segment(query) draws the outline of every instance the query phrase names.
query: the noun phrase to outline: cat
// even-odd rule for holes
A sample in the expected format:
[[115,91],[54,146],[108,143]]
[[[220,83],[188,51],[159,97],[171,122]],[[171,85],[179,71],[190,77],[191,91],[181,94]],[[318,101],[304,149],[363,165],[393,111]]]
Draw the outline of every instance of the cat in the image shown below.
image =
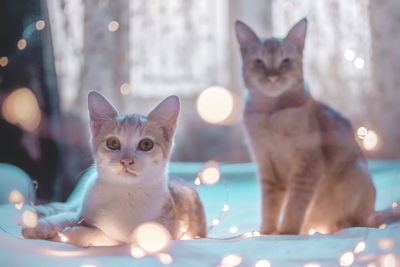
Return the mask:
[[303,77],[302,57],[307,28],[307,21],[305,17],[292,27],[284,39],[270,38],[261,40],[253,30],[241,21],[236,21],[235,28],[243,63],[242,71],[247,94],[243,117],[243,123],[251,154],[258,167],[262,193],[262,212],[261,233],[266,234],[308,234],[310,229],[327,234],[334,233],[341,229],[356,226],[367,226],[369,218],[374,214],[374,206],[376,194],[363,152],[355,140],[352,126],[349,120],[330,107],[315,100],[305,88]]
[[92,90],[88,95],[88,106],[90,122],[91,144],[92,153],[95,161],[95,166],[87,172],[74,190],[66,203],[55,203],[36,207],[36,211],[42,215],[36,228],[23,228],[22,233],[25,238],[48,239],[54,241],[62,241],[62,237],[69,243],[80,246],[99,245],[114,245],[130,242],[132,232],[140,224],[151,221],[160,223],[169,231],[173,239],[179,239],[184,235],[189,238],[200,237],[205,237],[207,232],[205,215],[203,207],[197,192],[193,188],[173,179],[169,180],[166,171],[173,143],[173,139],[180,108],[179,99],[175,96],[168,97],[152,110],[148,116],[134,115],[121,116],[110,102],[104,96]]

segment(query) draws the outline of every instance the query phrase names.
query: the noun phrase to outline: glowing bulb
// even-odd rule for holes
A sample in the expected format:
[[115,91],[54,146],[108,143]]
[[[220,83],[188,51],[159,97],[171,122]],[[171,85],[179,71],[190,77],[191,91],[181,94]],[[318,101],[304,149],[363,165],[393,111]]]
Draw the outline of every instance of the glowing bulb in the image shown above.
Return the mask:
[[36,29],[40,31],[41,29],[42,31],[45,27],[45,21],[41,20],[40,20],[36,22]]
[[8,63],[8,57],[2,56],[4,57],[0,57],[0,66],[2,67],[6,67]]
[[310,230],[309,228],[308,234],[310,235],[314,235],[316,232],[316,230],[312,228]]
[[153,253],[158,252],[164,249],[169,245],[171,238],[170,234],[165,227],[158,223],[152,222],[147,222],[149,223],[144,223],[137,227],[134,232],[133,236],[136,243],[146,252]]
[[22,215],[22,221],[24,226],[28,228],[34,228],[37,226],[38,216],[36,213],[30,210],[25,210]]
[[365,127],[362,127],[358,128],[357,132],[357,136],[361,139],[363,139],[367,136],[368,132],[368,131]]
[[230,227],[229,232],[232,233],[236,233],[238,231],[238,227],[235,226],[231,226],[233,227]]
[[366,249],[366,243],[364,241],[360,241],[356,246],[354,249],[354,253],[356,254],[360,253]]
[[256,236],[260,236],[261,235],[260,232],[255,231],[251,234],[255,237]]
[[354,254],[351,252],[346,252],[344,253],[340,256],[339,261],[340,266],[349,266],[353,264],[355,257],[354,259]]
[[251,232],[246,232],[248,233],[245,233],[241,236],[245,238],[253,237],[253,233]]
[[141,258],[145,256],[145,252],[140,248],[135,246],[131,246],[130,252],[132,256],[132,257],[137,258]]
[[17,44],[17,48],[20,50],[22,50],[26,48],[27,43],[25,39],[20,39]]
[[108,25],[108,29],[110,32],[114,32],[118,30],[119,28],[119,24],[118,22],[114,20],[115,21],[111,21]]
[[376,133],[374,131],[370,130],[368,130],[368,132],[364,139],[363,140],[363,145],[366,150],[370,150],[374,149],[377,145],[378,141],[378,137]]
[[196,186],[199,186],[201,183],[201,181],[199,177],[196,177],[195,181],[194,182]]
[[41,118],[41,114],[39,106],[36,98],[32,91],[26,88],[19,88],[11,93],[4,101],[2,105],[2,112],[3,116],[9,123],[13,124],[17,124],[26,130],[30,131],[34,131],[38,126],[40,122]]
[[171,264],[173,261],[173,259],[171,255],[166,253],[159,253],[157,256],[158,259],[162,264],[167,265]]
[[263,259],[258,261],[254,264],[254,267],[269,267],[271,266],[270,261],[266,260],[267,259]]
[[213,86],[206,89],[200,94],[197,100],[197,111],[200,117],[205,121],[209,123],[216,124],[221,123],[227,119],[231,114],[233,110],[234,105],[234,101],[232,93],[226,89],[222,87],[217,86]]
[[225,212],[229,210],[229,206],[226,204],[225,203],[222,209],[223,212]]
[[398,207],[398,203],[394,202],[393,202],[391,206],[392,206],[393,210],[394,209]]
[[378,227],[380,229],[385,229],[386,228],[386,224],[383,224]]
[[221,262],[221,266],[227,266],[225,267],[231,266],[229,267],[238,266],[242,261],[242,257],[236,254],[231,254],[222,258]]
[[131,90],[130,85],[127,83],[123,83],[120,88],[120,91],[122,95],[126,95],[130,94]]
[[344,55],[345,59],[349,61],[353,61],[355,57],[355,53],[354,51],[350,49],[346,49],[344,53]]
[[24,204],[24,202],[22,202],[14,204],[14,206],[17,210],[21,210]]
[[58,233],[59,236],[61,241],[64,243],[70,240],[63,234],[62,233]]
[[9,203],[13,204],[17,204],[23,202],[24,202],[24,197],[20,191],[14,189],[10,192],[8,200],[9,200]]
[[212,226],[216,226],[219,225],[220,221],[219,219],[214,219],[212,222]]
[[181,228],[180,229],[181,234],[182,233],[186,233],[187,231],[187,229],[183,227]]
[[395,243],[393,239],[391,238],[383,238],[379,240],[377,244],[378,248],[382,250],[389,250],[393,248]]
[[357,57],[356,59],[355,57],[354,64],[355,68],[359,69],[359,70],[363,69],[365,64],[364,59]]
[[181,236],[180,240],[192,240],[193,239],[192,235],[188,234],[189,233],[184,233],[182,237]]
[[302,266],[304,267],[320,267],[322,266],[318,263],[308,263],[304,265]]
[[201,182],[207,185],[212,185],[216,183],[217,183],[220,178],[220,173],[218,163],[214,161],[209,161],[205,163],[205,166],[201,173]]
[[395,267],[396,265],[396,259],[394,255],[392,254],[388,254],[384,256],[382,262],[382,266],[385,267]]

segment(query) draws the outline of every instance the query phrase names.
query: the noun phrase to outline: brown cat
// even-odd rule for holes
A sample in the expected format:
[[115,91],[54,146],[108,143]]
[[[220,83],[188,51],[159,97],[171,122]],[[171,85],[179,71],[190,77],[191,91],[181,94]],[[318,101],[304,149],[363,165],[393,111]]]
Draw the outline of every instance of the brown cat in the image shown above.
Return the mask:
[[[204,210],[197,192],[191,187],[174,180],[168,180],[167,167],[173,143],[173,139],[180,108],[180,104],[177,96],[171,96],[167,98],[151,111],[148,116],[134,115],[121,116],[111,103],[98,92],[89,92],[88,101],[91,135],[91,146],[96,166],[87,172],[66,203],[55,203],[43,206],[37,206],[36,210],[44,216],[39,219],[37,228],[23,228],[23,237],[31,238],[49,239],[55,241],[60,241],[59,231],[66,237],[69,243],[82,246],[95,245],[112,245],[129,242],[133,231],[137,226],[144,222],[153,221],[160,223],[168,229],[173,239],[180,239],[184,233],[187,238],[205,237],[207,231]],[[78,222],[84,220],[77,226]]]
[[307,26],[307,20],[303,19],[292,28],[284,39],[271,38],[261,39],[244,23],[237,21],[235,27],[243,62],[243,76],[248,92],[243,119],[248,140],[254,160],[258,164],[262,190],[262,219],[261,232],[265,234],[277,233],[282,234],[307,234],[310,229],[326,233],[333,233],[343,228],[354,226],[366,226],[369,217],[374,213],[375,191],[363,154],[355,140],[352,127],[349,121],[332,108],[315,100],[304,87],[302,57]]

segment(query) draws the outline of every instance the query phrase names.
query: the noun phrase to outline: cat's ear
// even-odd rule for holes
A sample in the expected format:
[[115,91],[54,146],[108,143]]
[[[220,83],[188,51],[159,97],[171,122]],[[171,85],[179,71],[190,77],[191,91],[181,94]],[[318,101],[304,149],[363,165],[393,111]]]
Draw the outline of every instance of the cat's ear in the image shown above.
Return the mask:
[[304,45],[307,29],[307,18],[303,18],[303,19],[298,22],[298,23],[294,25],[288,33],[284,40],[290,42],[294,43],[299,47],[300,51],[302,51],[304,47]]
[[147,117],[149,121],[155,121],[161,124],[164,130],[164,135],[167,140],[170,141],[175,131],[177,120],[179,115],[180,107],[180,102],[178,96],[169,96],[159,104],[151,111]]
[[90,123],[92,134],[96,134],[102,123],[110,119],[114,119],[119,114],[115,108],[104,96],[99,93],[95,91],[90,91],[88,95],[88,107],[89,113]]
[[255,42],[259,42],[259,38],[258,37],[251,28],[244,23],[239,20],[237,20],[235,24],[235,26],[236,36],[240,46],[241,51],[243,52],[248,45],[249,44]]

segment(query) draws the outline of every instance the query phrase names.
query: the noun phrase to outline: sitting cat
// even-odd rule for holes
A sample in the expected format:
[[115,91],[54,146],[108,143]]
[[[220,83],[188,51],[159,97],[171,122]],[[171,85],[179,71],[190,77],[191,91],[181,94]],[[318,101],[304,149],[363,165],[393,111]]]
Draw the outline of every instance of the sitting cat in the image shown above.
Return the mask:
[[243,62],[243,78],[248,91],[243,119],[247,138],[251,148],[251,153],[258,166],[262,192],[262,217],[261,232],[265,234],[307,234],[310,229],[326,233],[333,233],[343,228],[355,226],[366,226],[370,216],[374,214],[375,190],[369,173],[364,155],[354,138],[354,133],[350,122],[336,111],[326,105],[316,101],[304,87],[302,60],[302,56],[308,20],[304,19],[292,27],[284,39],[261,39],[244,23],[237,21],[235,27]]
[[173,239],[179,239],[183,234],[179,228],[185,228],[186,235],[204,237],[207,231],[203,206],[196,191],[192,187],[184,185],[176,181],[169,181],[166,171],[172,147],[175,130],[180,108],[179,99],[175,96],[170,96],[153,109],[147,117],[138,115],[121,116],[109,101],[98,93],[93,91],[88,94],[88,102],[91,136],[91,146],[96,165],[86,173],[66,203],[56,203],[36,207],[37,211],[45,216],[39,218],[37,228],[23,228],[23,234],[24,238],[36,238],[60,241],[60,231],[69,243],[82,246],[95,245],[112,245],[129,242],[133,231],[137,226],[144,222],[153,221],[160,223],[168,229]]

